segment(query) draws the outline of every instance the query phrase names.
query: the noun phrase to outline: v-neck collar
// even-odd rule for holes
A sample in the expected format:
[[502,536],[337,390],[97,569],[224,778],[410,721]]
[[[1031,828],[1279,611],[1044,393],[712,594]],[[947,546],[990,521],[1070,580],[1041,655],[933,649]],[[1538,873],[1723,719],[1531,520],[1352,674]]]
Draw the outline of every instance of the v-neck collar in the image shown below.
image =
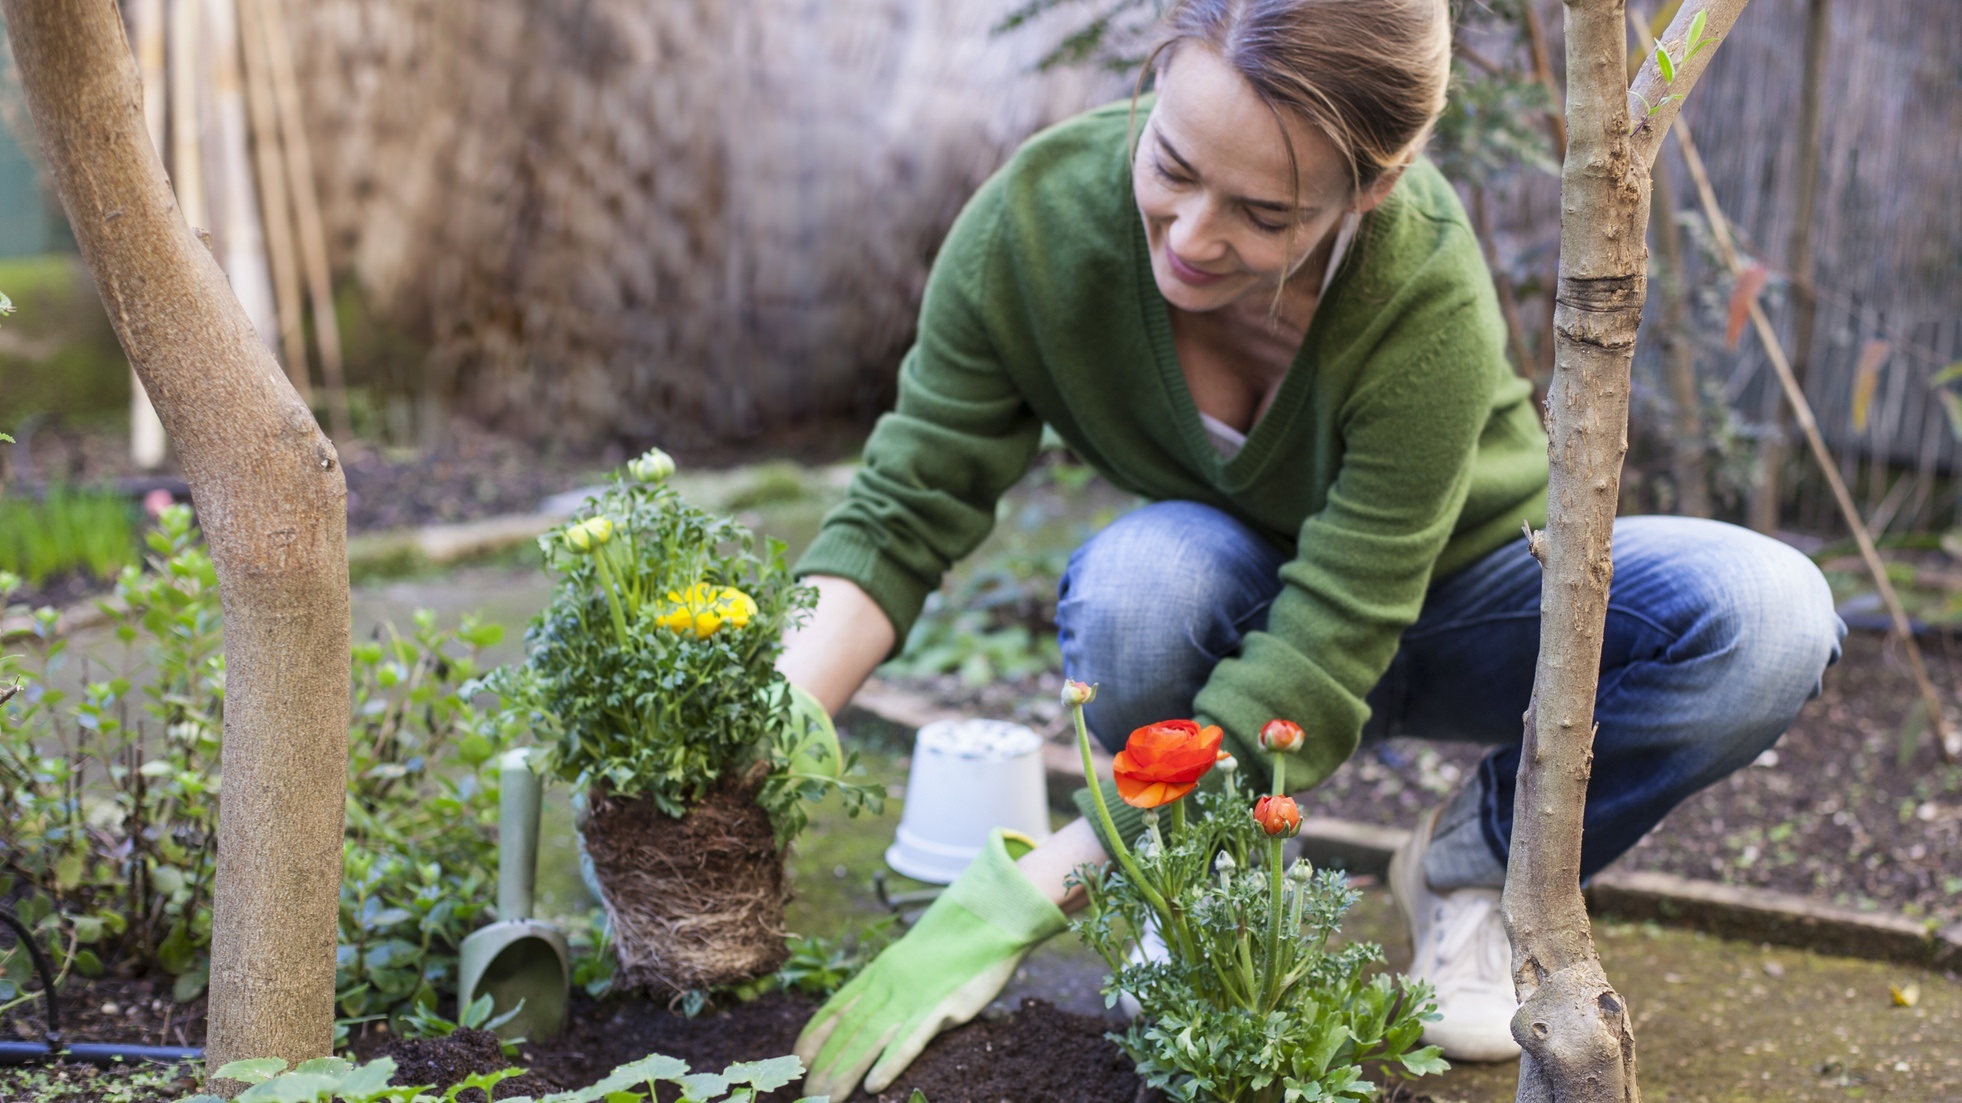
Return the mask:
[[1279,444],[1287,438],[1312,383],[1314,351],[1325,328],[1323,318],[1349,281],[1337,279],[1352,255],[1355,230],[1346,224],[1338,234],[1337,249],[1313,315],[1272,402],[1246,433],[1244,445],[1231,457],[1223,457],[1213,444],[1183,374],[1171,328],[1170,306],[1157,290],[1142,215],[1131,206],[1133,269],[1145,331],[1188,457],[1221,491],[1236,492],[1252,484],[1264,473]]

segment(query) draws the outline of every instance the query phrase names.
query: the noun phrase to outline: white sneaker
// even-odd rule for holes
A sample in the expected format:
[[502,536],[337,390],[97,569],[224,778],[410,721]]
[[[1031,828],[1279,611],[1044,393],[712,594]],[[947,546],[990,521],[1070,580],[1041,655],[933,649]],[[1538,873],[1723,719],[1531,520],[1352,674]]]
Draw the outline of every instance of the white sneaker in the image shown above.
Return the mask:
[[1498,889],[1473,888],[1436,893],[1427,884],[1422,864],[1440,808],[1424,815],[1409,841],[1393,856],[1389,872],[1390,885],[1416,948],[1409,975],[1432,983],[1441,1021],[1426,1024],[1421,1041],[1439,1046],[1447,1060],[1494,1063],[1518,1058],[1520,1050],[1510,1031],[1510,1022],[1518,1007],[1511,976],[1509,942],[1504,929]]

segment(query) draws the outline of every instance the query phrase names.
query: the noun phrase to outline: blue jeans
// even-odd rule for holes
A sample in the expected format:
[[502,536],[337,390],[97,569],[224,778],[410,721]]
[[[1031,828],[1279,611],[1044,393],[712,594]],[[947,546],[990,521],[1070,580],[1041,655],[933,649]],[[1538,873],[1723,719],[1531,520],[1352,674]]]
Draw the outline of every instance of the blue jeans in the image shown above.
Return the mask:
[[[1585,817],[1582,874],[1589,877],[1629,848],[1686,797],[1753,761],[1789,727],[1805,700],[1815,695],[1845,633],[1822,575],[1804,555],[1778,541],[1726,523],[1668,516],[1619,519],[1614,529],[1614,568],[1596,710],[1599,727]],[[1074,553],[1061,583],[1057,621],[1067,677],[1101,684],[1085,719],[1114,751],[1131,729],[1157,720],[1191,715],[1194,697],[1218,662],[1235,652],[1246,633],[1263,628],[1288,555],[1221,510],[1170,500],[1140,508],[1111,524]],[[1523,724],[1539,646],[1541,571],[1522,538],[1433,583],[1384,677],[1369,695],[1364,741],[1404,736],[1494,744],[1475,778],[1475,816],[1500,869],[1508,851]]]

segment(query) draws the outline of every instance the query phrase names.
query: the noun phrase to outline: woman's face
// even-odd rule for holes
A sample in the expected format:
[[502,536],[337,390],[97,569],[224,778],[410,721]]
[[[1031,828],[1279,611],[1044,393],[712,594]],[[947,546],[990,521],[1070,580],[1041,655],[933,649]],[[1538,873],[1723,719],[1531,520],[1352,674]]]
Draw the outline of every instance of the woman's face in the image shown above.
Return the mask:
[[[1296,271],[1350,209],[1367,210],[1387,195],[1392,180],[1384,180],[1359,197],[1352,192],[1344,159],[1318,127],[1283,110],[1286,130],[1250,85],[1208,46],[1189,42],[1176,48],[1160,73],[1158,99],[1140,135],[1133,175],[1134,195],[1145,224],[1154,276],[1161,295],[1173,306],[1191,312],[1212,311],[1255,295],[1271,298],[1278,284]],[[1299,170],[1298,188],[1290,168],[1287,143],[1291,143]]]

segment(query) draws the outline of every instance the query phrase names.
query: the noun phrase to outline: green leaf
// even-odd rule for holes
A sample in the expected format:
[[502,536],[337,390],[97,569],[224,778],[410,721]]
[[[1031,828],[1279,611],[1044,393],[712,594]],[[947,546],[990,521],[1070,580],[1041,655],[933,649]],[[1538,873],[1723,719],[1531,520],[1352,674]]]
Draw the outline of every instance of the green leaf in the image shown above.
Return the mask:
[[798,1057],[792,1055],[754,1062],[744,1062],[729,1066],[722,1074],[725,1079],[733,1083],[748,1083],[761,1092],[774,1091],[802,1077],[804,1073],[804,1067]]
[[1953,436],[1962,441],[1962,397],[1947,389],[1942,389],[1935,392],[1942,404]]
[[680,1088],[681,1094],[680,1103],[706,1103],[723,1095],[728,1091],[729,1081],[721,1075],[709,1073],[694,1073],[679,1077],[676,1081]]
[[1667,50],[1658,43],[1655,52],[1655,59],[1664,81],[1672,84],[1675,77],[1675,66],[1673,60]]
[[73,959],[73,968],[84,977],[93,978],[100,977],[104,971],[103,966],[98,956],[93,950],[84,948],[77,951]]
[[269,1057],[234,1061],[220,1067],[214,1075],[218,1078],[236,1080],[251,1085],[260,1084],[283,1072],[288,1066],[284,1059]]
[[352,1063],[342,1058],[329,1056],[311,1059],[303,1062],[294,1069],[295,1074],[314,1074],[343,1078],[355,1068]]
[[1442,1058],[1440,1046],[1427,1046],[1420,1049],[1406,1053],[1399,1059],[1404,1068],[1414,1076],[1430,1075],[1447,1071],[1450,1067],[1447,1061]]
[[1957,361],[1943,368],[1929,378],[1929,386],[1939,386],[1958,379],[1962,379],[1962,361]]
[[341,1083],[337,1077],[313,1074],[286,1073],[248,1089],[237,1097],[238,1103],[317,1103],[331,1098]]

